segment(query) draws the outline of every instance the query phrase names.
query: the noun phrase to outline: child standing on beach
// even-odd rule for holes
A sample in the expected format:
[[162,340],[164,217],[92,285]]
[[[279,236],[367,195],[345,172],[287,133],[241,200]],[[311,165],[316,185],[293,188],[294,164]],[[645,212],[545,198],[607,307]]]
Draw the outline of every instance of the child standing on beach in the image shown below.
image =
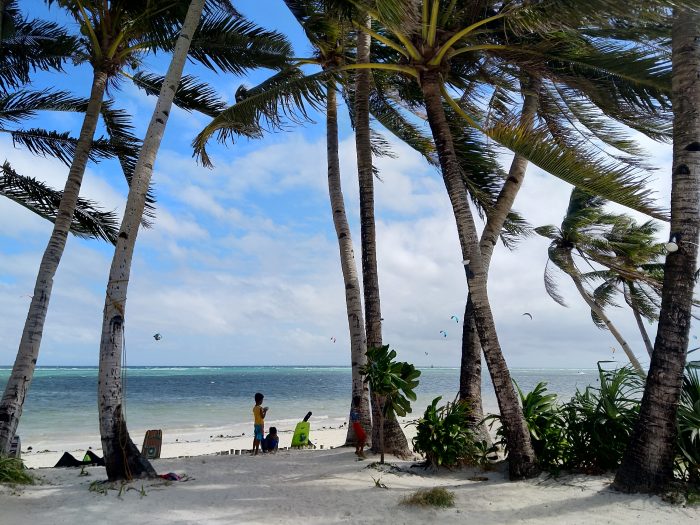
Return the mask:
[[256,393],[254,397],[255,403],[253,408],[254,424],[254,433],[253,450],[254,455],[258,455],[260,444],[264,438],[264,419],[269,407],[261,407],[264,397],[262,393]]
[[363,452],[366,442],[366,434],[360,422],[359,408],[360,406],[361,400],[360,396],[355,396],[352,401],[352,405],[350,415],[350,421],[355,433],[356,441],[356,449],[355,454],[361,459],[365,459],[364,450]]

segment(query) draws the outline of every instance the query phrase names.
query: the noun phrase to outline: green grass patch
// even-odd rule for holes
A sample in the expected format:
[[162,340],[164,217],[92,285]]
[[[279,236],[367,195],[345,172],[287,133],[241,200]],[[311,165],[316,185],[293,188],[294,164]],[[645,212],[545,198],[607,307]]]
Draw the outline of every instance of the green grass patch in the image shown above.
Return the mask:
[[454,501],[455,497],[454,493],[443,488],[439,487],[428,489],[421,489],[409,496],[406,496],[402,501],[403,504],[429,507],[427,506],[446,508],[454,506]]
[[0,483],[21,484],[34,484],[34,478],[27,472],[21,459],[5,457],[0,457]]

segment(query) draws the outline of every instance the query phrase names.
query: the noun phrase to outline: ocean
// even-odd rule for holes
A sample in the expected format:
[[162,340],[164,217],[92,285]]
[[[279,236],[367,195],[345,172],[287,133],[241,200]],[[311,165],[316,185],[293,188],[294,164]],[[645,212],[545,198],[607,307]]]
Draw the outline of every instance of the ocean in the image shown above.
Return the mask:
[[[264,405],[269,407],[267,425],[289,425],[302,419],[309,410],[313,412],[312,422],[317,426],[334,426],[346,421],[349,409],[351,376],[349,367],[197,367],[131,367],[127,369],[125,385],[125,404],[128,426],[134,437],[145,429],[158,428],[180,433],[197,432],[206,429],[213,433],[234,434],[249,431],[254,392],[262,392],[265,396]],[[97,405],[97,367],[38,367],[28,394],[18,432],[24,445],[32,443],[39,446],[76,441],[78,436],[99,436]],[[530,391],[539,381],[547,381],[550,390],[567,401],[576,390],[597,382],[597,369],[512,369],[511,374],[523,391]],[[453,400],[458,390],[459,370],[455,368],[423,368],[411,418],[418,418],[434,397],[443,396],[443,401]],[[490,379],[484,377],[484,410],[494,412],[497,406]],[[11,369],[3,366],[0,370],[0,387],[3,391]]]

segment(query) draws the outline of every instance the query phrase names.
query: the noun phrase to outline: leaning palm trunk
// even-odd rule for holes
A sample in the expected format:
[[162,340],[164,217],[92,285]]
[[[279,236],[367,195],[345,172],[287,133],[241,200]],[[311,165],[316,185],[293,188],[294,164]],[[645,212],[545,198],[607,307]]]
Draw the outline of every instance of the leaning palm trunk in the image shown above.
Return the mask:
[[38,356],[55,274],[64,251],[78,201],[79,194],[101,108],[108,75],[105,71],[95,70],[93,77],[91,92],[75,152],[61,200],[51,236],[42,258],[15,362],[0,405],[0,455],[6,454],[21,417],[25,398],[32,380]]
[[[329,194],[334,224],[338,240],[342,273],[344,282],[346,306],[350,339],[352,386],[352,398],[360,397],[361,401],[358,411],[362,428],[371,429],[369,390],[360,373],[360,368],[367,363],[366,342],[360,287],[355,262],[351,233],[347,219],[341,185],[338,140],[338,131],[335,80],[330,80],[327,87],[327,153]],[[345,445],[356,444],[356,438],[353,426],[349,425]]]
[[156,473],[148,461],[142,457],[129,436],[123,409],[122,371],[121,362],[124,337],[125,307],[132,259],[139,226],[143,215],[147,190],[149,185],[157,152],[164,133],[177,87],[180,81],[192,36],[198,24],[205,0],[192,0],[173,52],[173,56],[158,98],[135,169],[117,244],[112,262],[107,287],[100,350],[98,398],[100,429],[108,480],[132,479],[136,477],[154,477]]
[[[367,334],[367,347],[382,347],[381,307],[376,254],[376,234],[374,210],[374,178],[370,137],[369,110],[370,72],[365,69],[359,69],[356,74],[355,97],[355,131],[360,200],[362,261],[362,270],[365,312],[365,322]],[[390,420],[385,423],[384,436],[386,451],[395,455],[404,456],[410,453],[407,440],[397,420]],[[369,63],[370,36],[359,31],[357,47],[357,63]],[[372,395],[372,418],[375,423],[372,428],[372,450],[376,453],[379,449],[379,412],[380,408]],[[365,25],[371,24],[368,16],[365,20]]]
[[502,354],[487,294],[486,275],[478,242],[478,236],[468,200],[466,190],[454,148],[452,138],[443,107],[440,89],[441,79],[438,70],[423,71],[420,78],[429,123],[438,154],[444,181],[452,206],[455,217],[463,259],[468,262],[465,266],[478,334],[497,398],[505,432],[509,454],[509,468],[511,480],[536,475],[535,457],[529,434],[505,360]]
[[625,353],[630,362],[637,372],[644,378],[646,374],[643,368],[637,359],[631,348],[621,334],[607,316],[602,308],[597,304],[584,287],[580,276],[574,266],[574,262],[569,251],[565,256],[568,269],[567,273],[571,278],[579,293],[589,307],[603,322],[620,345]]
[[628,304],[632,310],[641,335],[648,353],[649,357],[651,357],[653,353],[653,347],[651,343],[650,339],[643,321],[642,315],[631,299],[629,297],[635,288],[634,284],[631,282],[628,283],[629,289],[630,294],[628,295],[626,290],[625,294]]
[[700,229],[700,80],[700,11],[675,8],[672,41],[672,99],[674,116],[673,131],[673,163],[671,201],[671,230],[677,237],[679,251],[666,255],[662,300],[656,339],[638,420],[614,483],[615,488],[628,492],[657,492],[665,489],[673,478],[677,410],[681,392],[689,338],[694,279],[697,263],[697,242]]
[[[470,408],[469,420],[477,433],[482,439],[490,440],[489,434],[481,423],[483,416],[481,384],[481,347],[474,321],[473,308],[470,297],[468,297],[463,320],[462,354],[460,372],[460,399],[466,402]],[[492,254],[504,224],[519,190],[527,170],[528,162],[525,157],[515,154],[507,178],[500,192],[493,209],[489,211],[486,223],[480,241],[480,247],[484,269],[487,279]],[[540,79],[530,79],[523,87],[524,98],[519,125],[526,130],[532,129],[538,106],[538,93],[540,86]]]

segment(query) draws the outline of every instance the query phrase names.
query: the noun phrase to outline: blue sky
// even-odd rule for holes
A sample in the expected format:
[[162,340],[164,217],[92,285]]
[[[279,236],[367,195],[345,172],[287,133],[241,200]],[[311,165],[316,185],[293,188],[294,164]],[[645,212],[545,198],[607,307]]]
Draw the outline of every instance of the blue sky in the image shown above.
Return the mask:
[[[254,141],[241,141],[227,147],[211,144],[214,169],[201,168],[192,158],[190,142],[209,120],[174,109],[156,164],[154,179],[158,208],[154,228],[139,233],[126,312],[127,361],[132,365],[349,365],[349,344],[342,279],[327,193],[323,119]],[[382,180],[376,183],[378,254],[385,341],[397,349],[401,358],[420,365],[459,366],[462,312],[467,294],[454,221],[440,174],[407,147],[392,139],[396,159],[378,159]],[[509,363],[516,367],[593,367],[598,359],[624,359],[612,336],[595,328],[581,299],[562,277],[561,286],[570,308],[561,308],[546,295],[542,281],[547,241],[530,237],[513,253],[498,245],[493,261],[489,289],[500,340]],[[97,363],[104,291],[112,250],[103,243],[70,238],[56,277],[38,365],[93,365]],[[52,227],[7,199],[0,202],[0,366],[13,363],[40,259]],[[515,206],[535,226],[560,223],[567,204],[570,187],[531,167]],[[89,165],[81,194],[122,213],[127,190],[116,162]],[[280,0],[256,1],[237,1],[236,6],[258,24],[289,34],[298,56],[308,55],[310,47]],[[341,159],[344,191],[359,266],[358,206],[353,134],[341,108]],[[62,189],[68,168],[13,147],[7,136],[0,136],[0,150],[16,169]],[[124,81],[113,94],[117,105],[134,115],[138,135],[143,135],[155,102]],[[670,147],[642,140],[659,169],[651,182],[661,202],[668,204],[670,189]],[[244,78],[213,74],[190,63],[185,71],[210,81],[229,102],[240,84],[254,85],[267,75],[263,70]],[[53,85],[87,97],[90,72],[83,65],[63,75],[36,75],[35,87]],[[646,356],[631,313],[620,308],[611,315],[642,361]],[[74,132],[81,124],[77,115],[43,116],[40,125]],[[66,22],[55,7],[46,13],[42,0],[24,3],[45,18]],[[148,58],[148,66],[161,73],[167,68],[167,57]]]

